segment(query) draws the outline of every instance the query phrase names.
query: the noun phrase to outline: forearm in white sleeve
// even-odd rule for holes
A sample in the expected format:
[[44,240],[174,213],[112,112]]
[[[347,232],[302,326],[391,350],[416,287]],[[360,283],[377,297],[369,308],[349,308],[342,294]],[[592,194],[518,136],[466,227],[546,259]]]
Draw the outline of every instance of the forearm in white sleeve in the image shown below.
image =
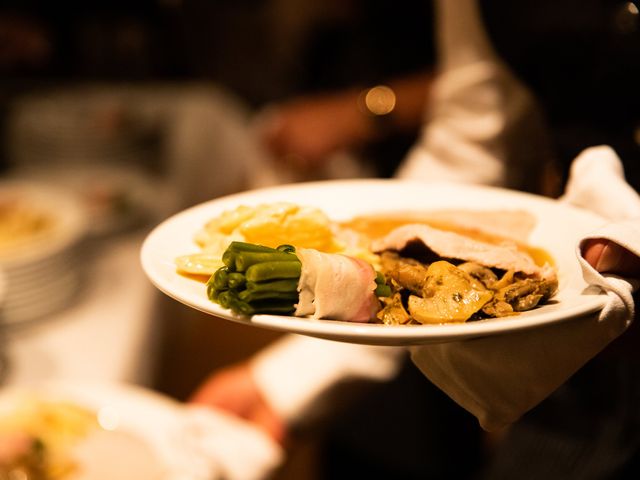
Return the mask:
[[549,142],[545,124],[532,94],[516,77],[497,56],[483,27],[476,0],[435,1],[437,23],[438,73],[428,99],[424,126],[419,140],[396,172],[396,176],[402,178],[451,181],[516,188],[531,191],[539,188],[539,178],[549,157]]
[[289,424],[298,423],[301,419],[314,416],[318,409],[325,409],[326,395],[337,383],[352,380],[387,381],[395,375],[405,352],[405,348],[361,345],[344,343],[295,335],[287,335],[257,354],[250,362],[252,373],[260,390],[271,407]]

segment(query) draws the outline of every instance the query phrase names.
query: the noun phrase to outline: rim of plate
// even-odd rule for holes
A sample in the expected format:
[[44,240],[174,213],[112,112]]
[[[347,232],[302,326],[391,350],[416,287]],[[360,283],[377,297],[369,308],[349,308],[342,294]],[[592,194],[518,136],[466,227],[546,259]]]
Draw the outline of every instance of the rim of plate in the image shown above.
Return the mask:
[[[323,190],[338,189],[357,189],[359,199],[368,194],[381,194],[380,189],[401,189],[405,191],[428,188],[451,194],[463,193],[480,198],[494,198],[496,205],[508,200],[521,209],[552,209],[561,215],[577,217],[582,224],[595,228],[606,222],[602,218],[588,211],[562,204],[555,200],[528,193],[493,187],[440,182],[436,183],[412,180],[390,179],[357,179],[353,180],[335,180],[289,184],[233,194],[196,205],[171,216],[152,230],[142,244],[140,256],[143,269],[150,280],[158,289],[178,301],[205,313],[235,322],[281,331],[349,342],[386,345],[423,344],[507,333],[532,328],[597,312],[605,306],[606,296],[593,291],[585,291],[569,286],[559,293],[569,295],[570,302],[560,297],[563,303],[558,306],[549,305],[505,319],[489,319],[458,324],[454,323],[427,325],[393,326],[371,323],[359,323],[286,316],[264,315],[245,317],[237,315],[207,300],[203,284],[201,296],[188,295],[176,288],[176,279],[187,279],[175,271],[174,257],[163,258],[160,266],[158,260],[158,250],[170,227],[198,218],[207,218],[206,213],[211,213],[210,218],[225,210],[250,201],[254,204],[286,198],[289,194],[310,195],[307,204],[325,210],[319,202],[314,203],[313,194]],[[402,209],[392,207],[386,211],[354,211],[353,206],[342,219],[327,213],[332,220],[340,221],[354,216],[371,213],[382,215]],[[433,206],[421,205],[421,211],[461,207],[445,201]],[[174,270],[175,278],[168,278],[162,274],[161,268]],[[193,237],[194,231],[184,232],[189,239]]]

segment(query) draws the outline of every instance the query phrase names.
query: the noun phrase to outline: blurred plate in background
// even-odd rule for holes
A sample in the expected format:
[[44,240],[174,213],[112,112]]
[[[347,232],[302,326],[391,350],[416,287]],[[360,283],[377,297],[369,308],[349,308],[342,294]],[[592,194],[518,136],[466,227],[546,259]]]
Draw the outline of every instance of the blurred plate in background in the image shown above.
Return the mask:
[[75,297],[80,283],[81,264],[79,251],[83,240],[86,236],[88,222],[85,209],[77,196],[44,183],[14,180],[0,183],[0,269],[4,272],[5,290],[0,309],[3,325],[13,325],[38,318],[57,311],[69,305]]
[[17,172],[20,176],[35,182],[44,183],[71,193],[81,201],[87,215],[92,220],[87,225],[88,232],[93,238],[115,234],[153,222],[167,215],[173,208],[175,194],[168,184],[147,173],[142,169],[130,165],[110,164],[61,165],[45,168],[23,168]]

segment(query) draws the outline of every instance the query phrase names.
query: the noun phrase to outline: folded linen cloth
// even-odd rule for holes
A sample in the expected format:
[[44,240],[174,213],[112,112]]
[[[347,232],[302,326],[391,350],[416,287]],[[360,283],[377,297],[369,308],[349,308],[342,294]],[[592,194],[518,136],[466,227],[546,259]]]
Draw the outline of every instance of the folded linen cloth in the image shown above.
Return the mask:
[[463,407],[477,417],[482,427],[489,431],[498,429],[513,422],[548,396],[589,360],[599,353],[614,339],[625,331],[632,321],[635,313],[632,294],[638,287],[638,281],[599,273],[582,258],[581,248],[586,238],[604,238],[619,244],[636,255],[640,255],[640,196],[625,182],[621,162],[612,149],[604,146],[586,149],[573,163],[569,180],[562,201],[592,210],[614,220],[581,240],[575,249],[586,282],[605,291],[608,298],[605,307],[597,313],[531,330],[465,341],[411,348],[412,360],[429,379]]

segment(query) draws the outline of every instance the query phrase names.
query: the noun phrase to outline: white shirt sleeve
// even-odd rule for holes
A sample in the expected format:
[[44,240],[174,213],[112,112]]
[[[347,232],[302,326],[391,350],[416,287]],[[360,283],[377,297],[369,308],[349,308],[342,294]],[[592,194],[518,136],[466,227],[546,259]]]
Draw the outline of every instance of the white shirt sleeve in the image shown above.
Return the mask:
[[287,335],[258,353],[251,361],[252,374],[260,390],[271,407],[289,424],[295,424],[300,419],[319,415],[331,406],[325,404],[326,394],[339,383],[353,379],[376,381],[390,380],[396,373],[400,365],[399,360],[405,352],[404,348],[361,345],[350,344],[296,335]]
[[399,178],[454,181],[532,190],[538,186],[545,162],[551,157],[546,127],[532,94],[500,60],[494,51],[482,24],[476,0],[439,0],[434,3],[437,25],[436,35],[440,67],[429,97],[424,127],[419,140],[396,172]]

